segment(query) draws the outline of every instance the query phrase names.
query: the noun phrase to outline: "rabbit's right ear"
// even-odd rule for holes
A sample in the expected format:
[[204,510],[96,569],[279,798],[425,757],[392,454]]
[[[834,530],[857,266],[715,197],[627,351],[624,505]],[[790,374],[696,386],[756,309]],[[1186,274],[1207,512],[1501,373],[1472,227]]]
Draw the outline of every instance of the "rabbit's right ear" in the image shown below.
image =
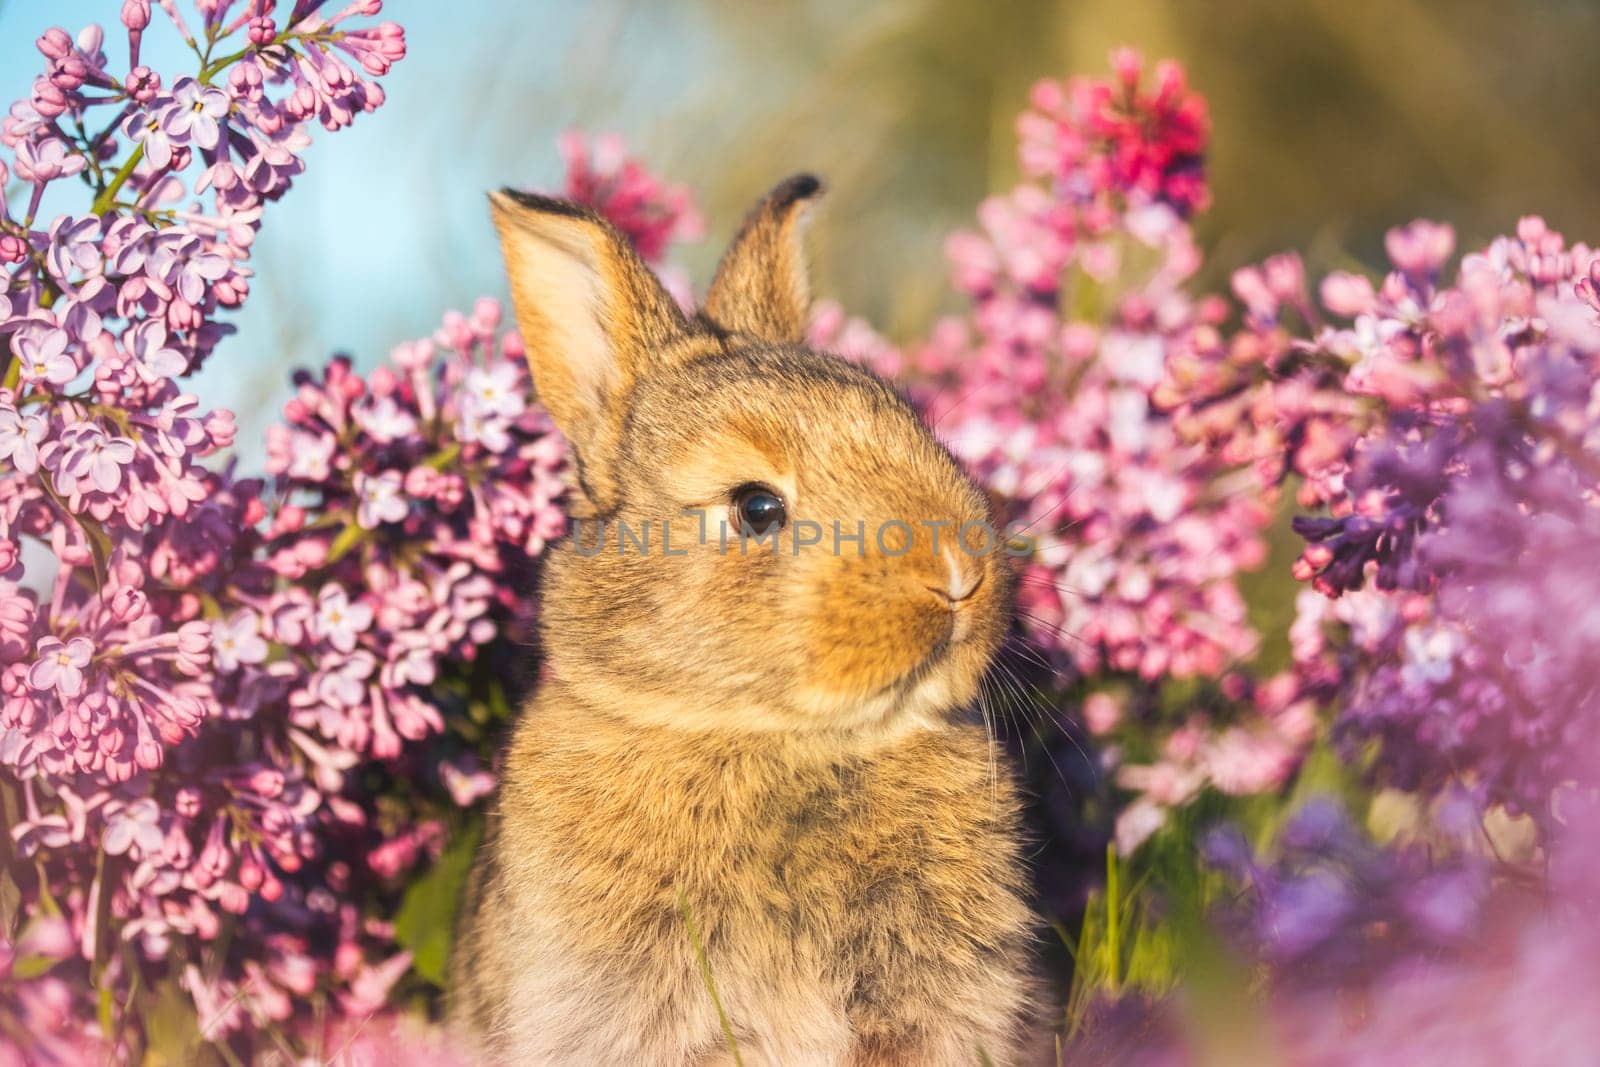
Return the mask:
[[678,306],[633,248],[610,224],[592,212],[565,201],[506,189],[490,195],[492,214],[506,264],[516,317],[539,399],[577,451],[585,489],[605,511],[612,482],[608,466],[620,425],[623,400],[656,352],[684,335],[688,325]]

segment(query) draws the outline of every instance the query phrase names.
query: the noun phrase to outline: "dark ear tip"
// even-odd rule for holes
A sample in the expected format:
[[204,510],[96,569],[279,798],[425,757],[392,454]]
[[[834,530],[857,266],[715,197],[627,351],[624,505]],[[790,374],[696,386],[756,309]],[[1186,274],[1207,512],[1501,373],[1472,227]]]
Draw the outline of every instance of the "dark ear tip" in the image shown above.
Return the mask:
[[815,198],[825,191],[825,185],[821,179],[811,173],[801,173],[790,177],[779,183],[770,195],[769,200],[774,208],[785,209],[798,202]]
[[504,187],[489,194],[491,202],[502,205],[506,200],[525,210],[577,218],[591,218],[591,211],[571,201],[516,189],[511,187]]

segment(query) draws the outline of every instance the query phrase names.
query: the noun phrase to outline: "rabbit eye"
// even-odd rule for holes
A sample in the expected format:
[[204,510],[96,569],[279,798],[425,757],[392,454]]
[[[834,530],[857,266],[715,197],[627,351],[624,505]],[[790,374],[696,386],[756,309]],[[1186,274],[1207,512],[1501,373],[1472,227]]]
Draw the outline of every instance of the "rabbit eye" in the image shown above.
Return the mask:
[[782,526],[787,518],[785,503],[775,490],[758,483],[750,483],[735,489],[732,499],[733,520],[743,535],[762,536]]

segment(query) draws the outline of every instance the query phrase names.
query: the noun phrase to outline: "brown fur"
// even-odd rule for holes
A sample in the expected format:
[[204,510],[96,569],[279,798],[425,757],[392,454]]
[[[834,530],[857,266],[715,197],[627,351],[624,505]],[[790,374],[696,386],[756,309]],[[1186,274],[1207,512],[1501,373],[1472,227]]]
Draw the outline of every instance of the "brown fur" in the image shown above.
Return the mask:
[[[797,215],[820,187],[804,177],[783,183],[747,221],[719,269],[701,317],[685,320],[609,225],[560,202],[497,197],[495,211],[536,384],[580,457],[585,514],[613,520],[591,556],[564,542],[550,556],[542,591],[546,678],[515,729],[491,837],[470,883],[453,965],[452,1013],[492,1057],[515,1063],[703,1064],[725,1061],[725,1041],[679,903],[686,903],[746,1064],[945,1064],[1013,1061],[1030,979],[1014,793],[986,734],[963,713],[1002,636],[1009,573],[1002,558],[953,551],[956,525],[992,518],[986,500],[894,391],[860,368],[798,346],[808,301]],[[718,546],[734,489],[753,481],[778,489],[792,517],[822,524],[825,543],[796,551]],[[866,546],[833,553],[832,522],[866,525]],[[650,533],[649,552],[618,551],[617,520]],[[908,552],[892,536],[880,547],[872,533],[887,519],[911,524]],[[938,554],[923,520],[950,520]],[[710,525],[705,544],[684,509],[702,509]]]

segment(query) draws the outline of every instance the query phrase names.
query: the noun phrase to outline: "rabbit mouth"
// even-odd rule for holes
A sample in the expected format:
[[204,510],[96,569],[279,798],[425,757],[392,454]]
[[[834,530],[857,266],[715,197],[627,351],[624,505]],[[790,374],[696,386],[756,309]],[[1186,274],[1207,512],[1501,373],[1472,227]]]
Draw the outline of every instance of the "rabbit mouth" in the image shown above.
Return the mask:
[[909,670],[874,694],[875,699],[900,703],[910,701],[925,684],[938,680],[940,674],[952,666],[954,656],[975,642],[970,628],[953,626],[950,631],[927,651]]

